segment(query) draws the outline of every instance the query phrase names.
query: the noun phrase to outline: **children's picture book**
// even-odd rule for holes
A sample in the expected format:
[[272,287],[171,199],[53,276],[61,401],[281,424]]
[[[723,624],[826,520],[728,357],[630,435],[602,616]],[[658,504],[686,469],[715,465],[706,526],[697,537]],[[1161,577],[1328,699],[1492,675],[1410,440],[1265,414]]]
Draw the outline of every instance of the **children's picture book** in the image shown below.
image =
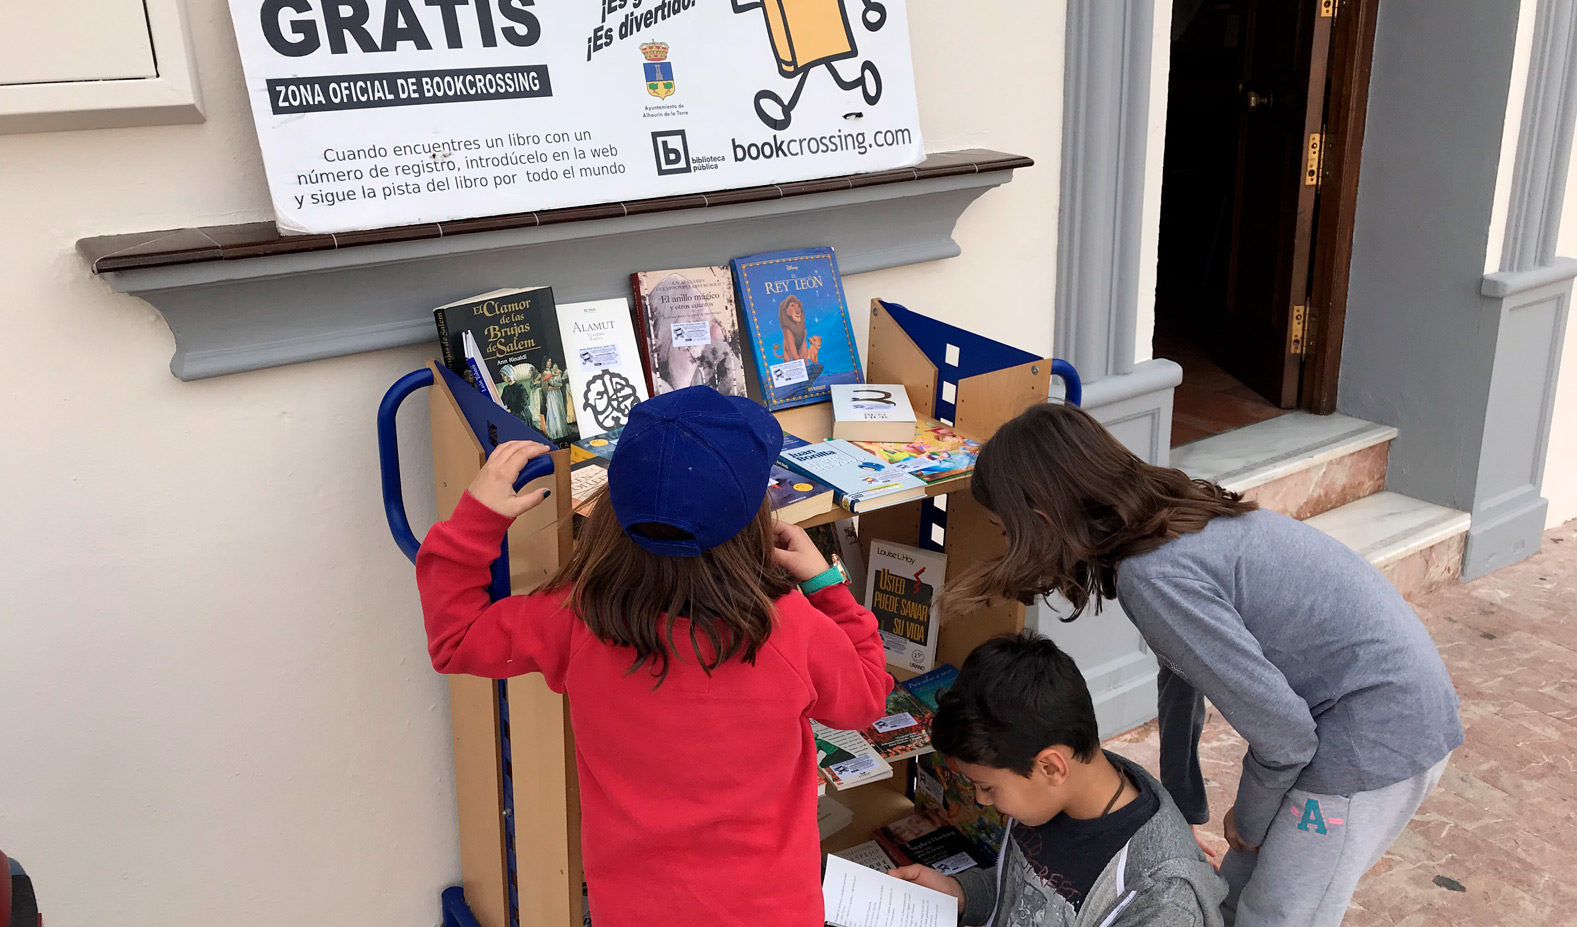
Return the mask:
[[573,443],[570,448],[572,464],[581,462],[596,457],[611,461],[613,453],[623,429],[621,427],[596,436],[579,440]]
[[939,754],[933,753],[916,758],[915,803],[917,810],[928,814],[940,823],[953,825],[969,840],[986,866],[994,865],[1005,833],[1005,819],[995,807],[976,804],[973,785],[967,777],[953,770]]
[[794,523],[813,517],[827,510],[833,499],[833,488],[823,482],[774,464],[771,470],[768,492],[775,517],[781,522]]
[[709,385],[725,395],[748,396],[744,342],[739,320],[731,271],[726,265],[634,273],[631,279],[637,303],[637,314],[644,322],[644,348],[650,371],[651,396],[694,385]]
[[930,484],[968,475],[974,469],[980,448],[980,443],[933,419],[921,419],[916,423],[912,437],[902,442],[883,442],[855,441],[855,445],[885,462]]
[[883,463],[875,457],[846,441],[833,440],[812,444],[786,433],[779,460],[785,467],[832,485],[837,503],[853,513],[881,505],[895,504],[924,496],[926,483]]
[[921,701],[933,714],[939,708],[938,700],[941,694],[951,687],[958,675],[958,670],[950,664],[943,664],[928,672],[905,681],[899,684]]
[[866,585],[867,593],[865,604],[876,616],[886,652],[888,665],[919,673],[929,672],[934,666],[939,624],[933,602],[945,579],[946,556],[939,552],[929,551],[878,539],[871,542]]
[[901,384],[835,384],[830,388],[834,422],[831,437],[860,442],[908,442],[915,438],[917,419],[905,389]]
[[846,300],[832,248],[820,248],[759,254],[733,259],[732,266],[765,406],[773,410],[828,400],[833,384],[861,383],[864,379]]
[[930,726],[933,716],[932,711],[905,688],[895,683],[887,698],[884,716],[859,733],[890,763],[905,758],[932,752]]
[[811,724],[818,755],[818,765],[835,788],[841,790],[893,777],[894,769],[858,732],[834,730],[813,720]]
[[557,311],[560,331],[567,357],[567,374],[579,433],[582,438],[591,437],[623,426],[632,407],[649,395],[628,303],[626,299],[608,299],[560,305]]
[[608,461],[600,457],[593,457],[571,465],[571,485],[572,507],[574,514],[588,517],[592,510],[592,498],[608,481]]
[[823,794],[817,801],[817,820],[820,839],[824,840],[853,823],[855,814],[849,808],[836,800]]
[[574,406],[569,400],[569,380],[552,289],[544,286],[497,290],[436,308],[434,312],[444,364],[560,447],[567,447],[579,437]]
[[825,922],[832,927],[950,927],[958,922],[958,902],[953,896],[900,879],[837,855],[828,855],[823,880]]

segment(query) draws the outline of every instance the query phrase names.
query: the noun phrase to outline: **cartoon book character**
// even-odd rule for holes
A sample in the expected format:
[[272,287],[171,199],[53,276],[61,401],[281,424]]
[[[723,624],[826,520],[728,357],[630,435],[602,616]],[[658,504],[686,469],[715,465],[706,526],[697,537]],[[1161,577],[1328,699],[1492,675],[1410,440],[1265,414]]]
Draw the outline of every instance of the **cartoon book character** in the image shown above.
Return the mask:
[[[876,65],[868,60],[861,62],[858,77],[846,80],[834,67],[834,62],[858,57],[859,53],[843,0],[732,0],[733,12],[742,13],[754,9],[762,10],[779,72],[784,78],[797,78],[787,100],[771,90],[763,89],[755,95],[755,111],[764,124],[776,130],[787,129],[810,71],[824,65],[835,83],[844,90],[859,89],[866,103],[873,106],[880,100],[882,89],[881,77]],[[861,22],[868,32],[878,32],[886,23],[886,8],[879,0],[862,0]]]

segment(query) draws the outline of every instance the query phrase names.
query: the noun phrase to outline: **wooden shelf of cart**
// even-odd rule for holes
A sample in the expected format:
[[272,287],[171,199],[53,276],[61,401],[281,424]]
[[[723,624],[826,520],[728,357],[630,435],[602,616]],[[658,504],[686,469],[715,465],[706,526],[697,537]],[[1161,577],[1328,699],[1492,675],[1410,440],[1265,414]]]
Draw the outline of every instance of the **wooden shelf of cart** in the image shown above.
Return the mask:
[[[579,805],[567,700],[548,691],[538,675],[507,680],[507,724],[492,680],[455,675],[450,680],[463,887],[469,905],[482,927],[512,927],[509,833],[514,832],[514,882],[520,927],[578,927],[582,920]],[[917,413],[952,422],[961,432],[985,440],[1005,421],[1049,394],[1051,362],[879,301],[872,303],[866,379],[872,382],[905,384]],[[865,512],[861,516],[861,535],[917,544],[924,533],[942,539],[951,574],[1000,551],[1003,541],[961,479],[932,487],[945,496],[945,507],[930,498]],[[554,489],[552,506],[542,505],[516,522],[508,535],[513,589],[532,589],[552,572],[570,549],[571,499],[567,451],[554,454],[556,471],[532,487]],[[430,399],[437,510],[449,512],[486,457],[439,376]],[[829,794],[855,812],[855,822],[823,843],[831,852],[866,841],[873,829],[911,813],[914,806],[904,794],[908,761],[903,761],[892,780]],[[1024,627],[1024,606],[1008,602],[950,619],[940,630],[937,660],[958,665],[980,641]],[[778,412],[785,430],[814,442],[831,433],[830,406],[823,404]],[[822,524],[851,516],[832,506],[800,524]],[[505,773],[505,745],[509,745],[509,777]],[[510,790],[510,781],[530,787]]]

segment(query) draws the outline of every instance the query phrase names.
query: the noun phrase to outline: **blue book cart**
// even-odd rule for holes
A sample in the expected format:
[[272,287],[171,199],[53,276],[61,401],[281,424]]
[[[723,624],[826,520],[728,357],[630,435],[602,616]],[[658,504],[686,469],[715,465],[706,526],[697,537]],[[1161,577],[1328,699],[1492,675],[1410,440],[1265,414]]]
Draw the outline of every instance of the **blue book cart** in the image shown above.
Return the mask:
[[[461,858],[461,884],[442,892],[441,903],[445,927],[572,927],[586,916],[580,854],[579,805],[568,704],[533,675],[499,681],[451,675],[450,692]],[[988,439],[1003,422],[1048,396],[1053,375],[1063,379],[1068,402],[1080,401],[1080,383],[1073,367],[950,326],[896,304],[877,300],[872,303],[866,373],[869,382],[904,384],[918,413],[942,420],[974,438]],[[547,441],[438,363],[431,363],[393,385],[379,408],[379,440],[386,513],[396,544],[412,560],[419,546],[405,515],[394,419],[403,401],[423,389],[428,390],[437,512],[449,513],[494,446],[509,440]],[[859,517],[863,544],[876,536],[947,552],[949,573],[1000,551],[1002,539],[970,496],[966,480],[938,484],[926,499],[870,511]],[[535,586],[552,573],[570,550],[572,513],[567,451],[533,461],[517,487],[552,488],[553,496],[513,525],[493,569],[493,600]],[[890,780],[836,793],[837,800],[854,812],[854,822],[822,842],[828,852],[865,842],[874,829],[914,812],[908,768]],[[1023,629],[1024,606],[1009,602],[950,620],[940,631],[937,661],[958,665],[974,646],[995,634]],[[829,403],[779,411],[785,430],[811,441],[826,439],[833,425]],[[831,506],[800,524],[823,524],[849,516]]]

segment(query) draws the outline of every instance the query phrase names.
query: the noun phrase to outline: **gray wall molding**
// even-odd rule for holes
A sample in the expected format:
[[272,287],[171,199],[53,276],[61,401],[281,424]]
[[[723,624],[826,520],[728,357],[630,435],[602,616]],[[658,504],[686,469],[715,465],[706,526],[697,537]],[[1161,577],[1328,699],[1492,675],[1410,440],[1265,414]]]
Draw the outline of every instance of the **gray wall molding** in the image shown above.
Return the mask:
[[1549,502],[1542,496],[1542,480],[1577,260],[1555,257],[1577,113],[1577,0],[1539,0],[1520,129],[1500,272],[1486,275],[1480,289],[1495,314],[1493,351],[1471,507],[1472,521],[1465,544],[1462,577],[1465,582],[1531,556],[1541,544]]
[[[1482,450],[1478,464],[1471,523],[1465,546],[1462,577],[1465,582],[1524,559],[1540,549],[1549,504],[1541,492],[1556,390],[1577,262],[1557,258],[1562,275],[1541,285],[1521,287],[1494,301],[1497,314],[1494,360],[1484,417]],[[1537,278],[1537,272],[1504,276]]]
[[[1084,385],[1083,407],[1144,460],[1165,466],[1169,456],[1173,391],[1181,380],[1181,368],[1169,360],[1153,360],[1135,365],[1146,152],[1148,141],[1155,0],[1069,0],[1066,24],[1064,96],[1055,306],[1055,350],[1079,369]],[[1087,614],[1071,624],[1058,622],[1056,607],[1045,603],[1032,607],[1027,620],[1073,656],[1089,683],[1103,738],[1125,731],[1156,717],[1156,661],[1116,601],[1106,603],[1100,615]]]
[[1500,270],[1523,271],[1549,265],[1554,260],[1570,157],[1573,126],[1577,118],[1577,62],[1573,56],[1577,43],[1577,0],[1539,0],[1534,26],[1533,47],[1523,107],[1507,225]]
[[1058,354],[1074,364],[1088,383],[1133,370],[1136,336],[1144,180],[1151,82],[1154,0],[1069,0],[1066,25],[1065,73],[1055,315],[1055,335]]
[[1487,275],[1483,279],[1481,291],[1484,296],[1496,299],[1504,299],[1553,284],[1577,278],[1577,259],[1556,256],[1547,265],[1522,271],[1503,271]]
[[[1472,513],[1461,576],[1467,581],[1538,550],[1547,503],[1541,498],[1543,463],[1576,262],[1554,257],[1577,105],[1577,0],[1538,0],[1532,48],[1522,113],[1507,113],[1521,4],[1516,0],[1385,0],[1380,4],[1359,192],[1338,407],[1344,413],[1398,427],[1400,434],[1391,447],[1387,486],[1401,492]],[[1499,166],[1513,157],[1510,200],[1499,271],[1483,274]],[[1502,132],[1508,118],[1520,120],[1517,151],[1501,151]]]
[[550,280],[561,302],[628,295],[630,270],[715,264],[740,254],[799,247],[808,241],[834,246],[843,272],[852,274],[956,256],[962,251],[952,236],[958,217],[981,194],[1012,179],[1006,168],[756,202],[301,253],[104,272],[99,275],[116,290],[142,297],[164,314],[177,343],[170,370],[180,379],[191,380],[436,340],[430,307],[490,289]]

